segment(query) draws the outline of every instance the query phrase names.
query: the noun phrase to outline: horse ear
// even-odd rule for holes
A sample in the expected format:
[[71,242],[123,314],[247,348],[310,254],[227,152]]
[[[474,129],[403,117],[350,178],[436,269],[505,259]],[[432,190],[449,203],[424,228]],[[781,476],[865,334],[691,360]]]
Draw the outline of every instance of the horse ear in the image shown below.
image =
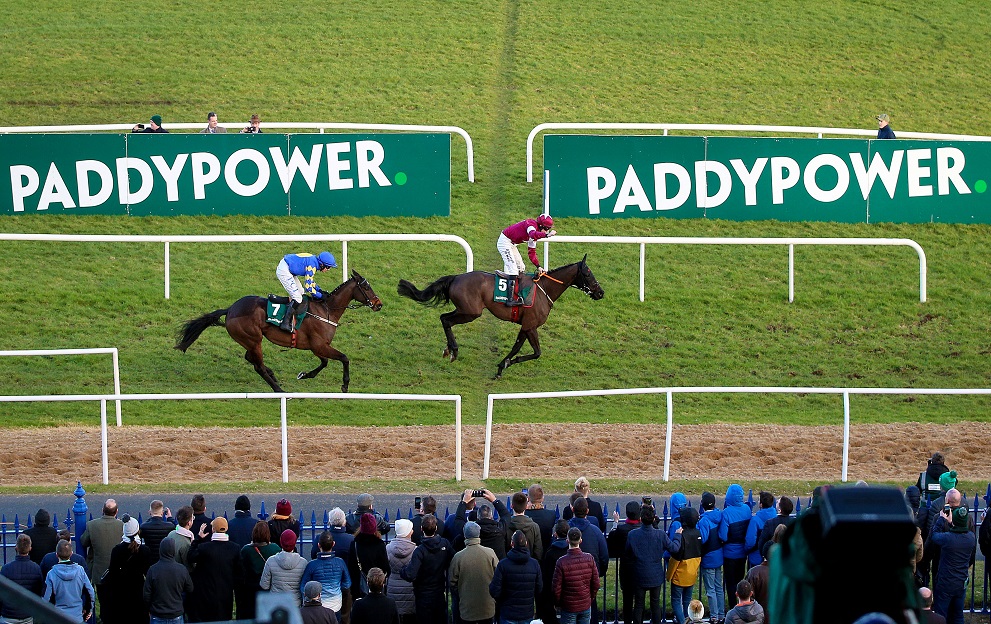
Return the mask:
[[587,256],[587,252],[583,257],[582,262],[581,260],[582,264],[586,264]]

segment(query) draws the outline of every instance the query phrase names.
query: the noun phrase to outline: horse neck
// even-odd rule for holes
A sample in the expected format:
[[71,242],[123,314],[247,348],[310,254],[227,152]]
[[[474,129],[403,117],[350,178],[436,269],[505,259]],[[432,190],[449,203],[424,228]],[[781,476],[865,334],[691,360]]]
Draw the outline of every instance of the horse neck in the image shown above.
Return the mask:
[[323,300],[315,302],[324,306],[328,314],[340,316],[347,307],[353,297],[356,283],[352,277],[343,284],[329,296],[325,296]]
[[574,264],[564,266],[549,272],[548,275],[554,279],[540,282],[549,296],[554,300],[561,296],[573,283],[578,274],[578,264]]

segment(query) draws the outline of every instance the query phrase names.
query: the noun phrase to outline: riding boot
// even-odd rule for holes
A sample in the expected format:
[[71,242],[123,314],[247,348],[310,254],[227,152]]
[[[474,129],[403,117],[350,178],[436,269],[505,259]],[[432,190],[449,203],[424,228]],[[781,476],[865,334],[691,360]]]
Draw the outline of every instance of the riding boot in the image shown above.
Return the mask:
[[280,329],[288,332],[292,330],[292,326],[296,315],[296,309],[299,304],[294,300],[290,298],[289,307],[280,325]]
[[511,281],[510,286],[510,301],[506,304],[511,307],[522,306],[525,302],[521,294],[514,295],[513,297],[512,292],[522,285],[523,274],[522,273],[517,277],[515,279],[515,286]]

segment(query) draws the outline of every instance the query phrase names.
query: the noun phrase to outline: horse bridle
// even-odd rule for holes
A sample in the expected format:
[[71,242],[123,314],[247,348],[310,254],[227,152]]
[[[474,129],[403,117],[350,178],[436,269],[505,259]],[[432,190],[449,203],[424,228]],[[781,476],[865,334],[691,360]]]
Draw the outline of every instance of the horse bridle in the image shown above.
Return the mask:
[[374,307],[371,298],[365,289],[366,285],[370,291],[371,289],[370,285],[363,276],[361,280],[356,282],[357,287],[365,299],[365,303],[358,305],[348,305],[346,309],[357,309],[361,307],[367,307],[371,308]]
[[588,296],[592,296],[592,290],[589,284],[588,276],[592,274],[583,260],[580,264],[578,274],[582,279],[581,286],[573,281],[572,286],[582,291]]

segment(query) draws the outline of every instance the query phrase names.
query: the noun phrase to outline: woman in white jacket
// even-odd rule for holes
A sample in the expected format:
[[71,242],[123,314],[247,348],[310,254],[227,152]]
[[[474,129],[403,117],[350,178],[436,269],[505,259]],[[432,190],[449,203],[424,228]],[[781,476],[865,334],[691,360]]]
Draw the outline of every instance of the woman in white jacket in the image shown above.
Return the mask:
[[300,584],[307,562],[302,556],[295,552],[297,536],[292,530],[287,529],[280,535],[280,544],[283,550],[266,560],[259,586],[264,590],[275,592],[286,592],[292,595],[297,607],[302,605],[302,595],[300,589]]

